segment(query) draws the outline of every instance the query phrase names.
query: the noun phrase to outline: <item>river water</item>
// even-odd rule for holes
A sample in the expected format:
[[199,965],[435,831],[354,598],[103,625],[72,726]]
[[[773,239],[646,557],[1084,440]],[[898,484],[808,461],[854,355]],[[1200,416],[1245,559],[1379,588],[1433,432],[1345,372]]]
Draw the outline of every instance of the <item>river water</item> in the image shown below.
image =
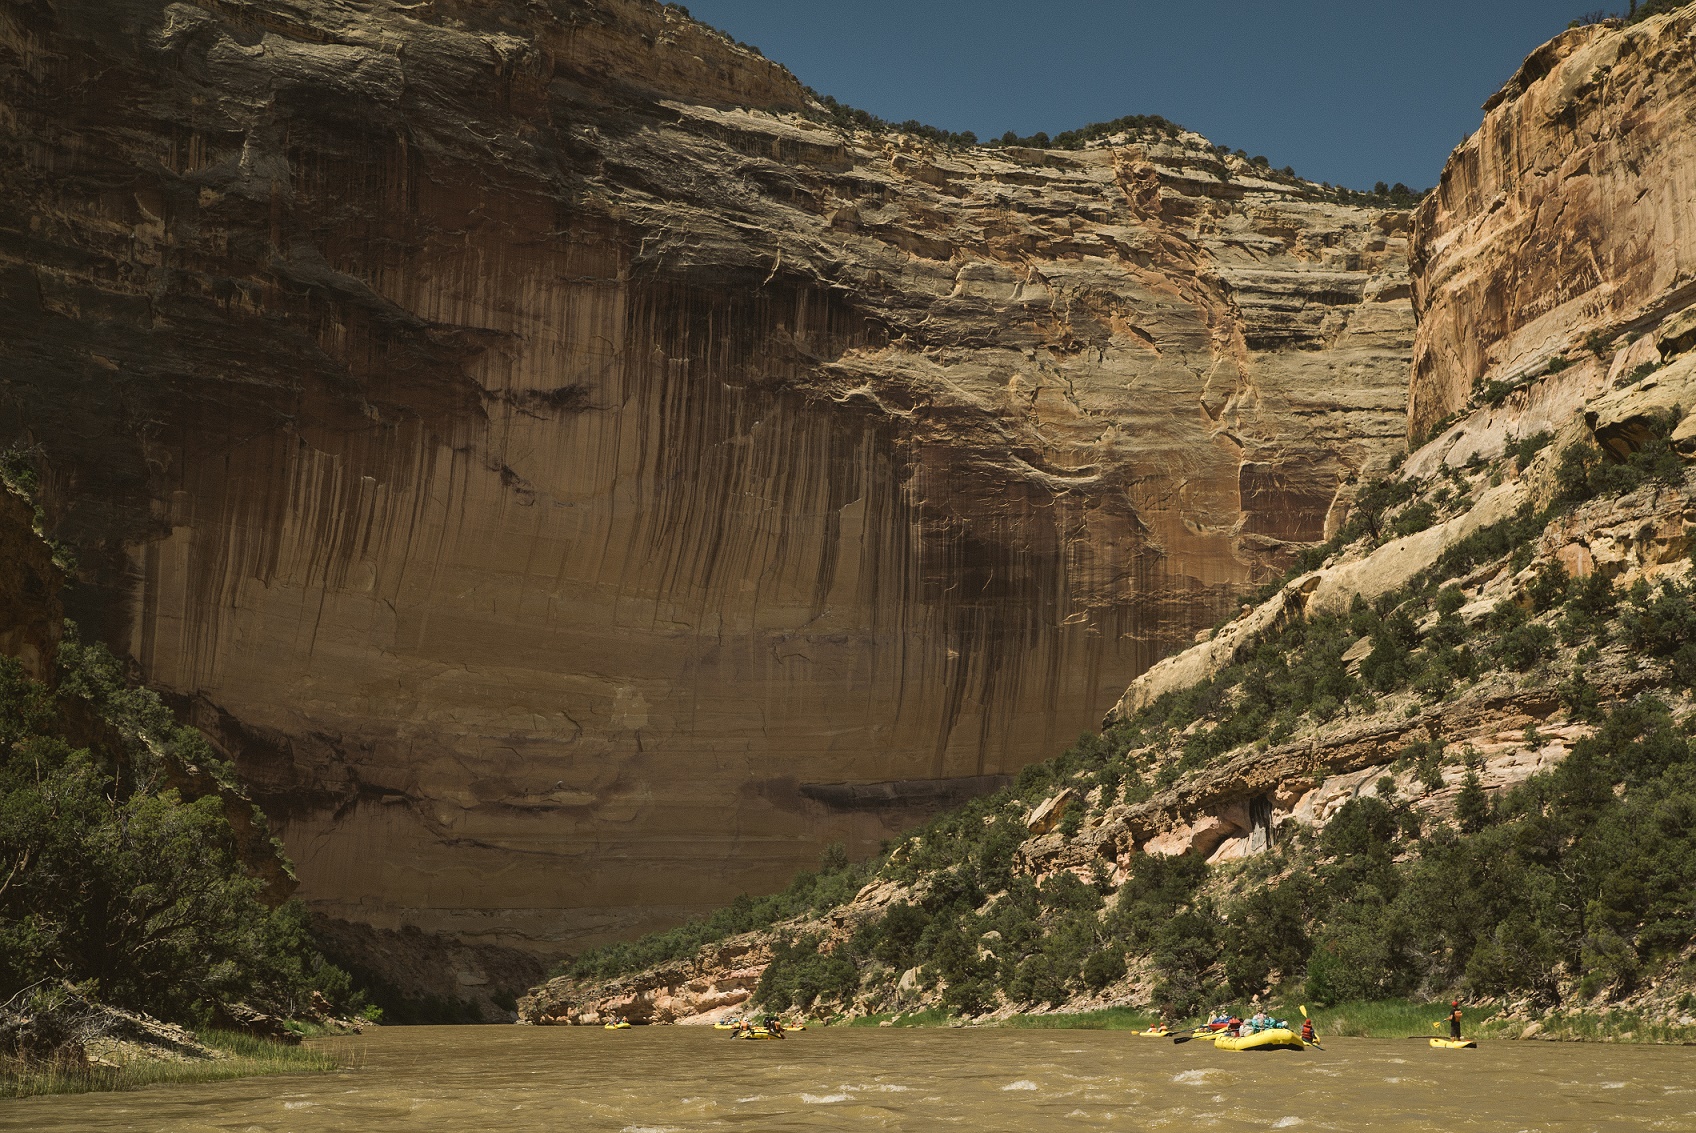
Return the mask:
[[454,1133],[857,1129],[1002,1131],[1099,1130],[1501,1131],[1505,1133],[1696,1130],[1696,1048],[1497,1042],[1469,1051],[1432,1050],[1423,1040],[1329,1040],[1325,1052],[1231,1052],[1114,1032],[983,1029],[818,1029],[795,1034],[783,1042],[743,1042],[701,1027],[649,1027],[629,1029],[490,1027],[388,1028],[323,1044],[344,1054],[352,1068],[336,1073],[153,1088],[125,1093],[0,1101],[0,1130],[71,1131]]

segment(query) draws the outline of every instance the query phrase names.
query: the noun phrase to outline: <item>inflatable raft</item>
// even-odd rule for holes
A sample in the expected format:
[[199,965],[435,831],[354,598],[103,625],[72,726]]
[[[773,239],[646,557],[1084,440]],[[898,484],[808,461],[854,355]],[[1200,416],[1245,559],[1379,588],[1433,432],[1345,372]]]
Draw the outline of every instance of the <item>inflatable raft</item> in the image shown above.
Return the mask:
[[1279,1027],[1234,1037],[1222,1034],[1213,1041],[1217,1050],[1304,1050],[1306,1045],[1296,1033],[1286,1028]]
[[1476,1048],[1477,1043],[1473,1040],[1465,1040],[1447,1039],[1434,1037],[1428,1040],[1431,1047],[1441,1049],[1461,1049]]
[[611,1030],[630,1029],[631,1024],[622,1020],[617,1022],[610,1022],[604,1025],[604,1029]]

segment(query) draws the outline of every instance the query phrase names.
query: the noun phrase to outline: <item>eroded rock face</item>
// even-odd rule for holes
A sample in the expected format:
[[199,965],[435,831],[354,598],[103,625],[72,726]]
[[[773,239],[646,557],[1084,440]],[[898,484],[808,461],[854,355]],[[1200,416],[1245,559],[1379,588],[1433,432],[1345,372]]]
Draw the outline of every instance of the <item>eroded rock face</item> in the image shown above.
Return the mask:
[[0,485],[0,654],[17,660],[25,674],[37,680],[52,681],[55,655],[62,632],[63,619],[60,600],[63,577],[48,546],[34,531],[34,510],[28,501]]
[[1483,126],[1452,154],[1436,191],[1419,210],[1412,261],[1416,304],[1420,312],[1409,406],[1410,433],[1423,437],[1433,424],[1464,405],[1476,382],[1514,381],[1539,372],[1558,354],[1586,358],[1586,343],[1623,345],[1691,302],[1696,271],[1696,218],[1690,207],[1692,178],[1696,178],[1696,140],[1688,126],[1696,98],[1696,64],[1689,47],[1696,11],[1687,7],[1628,27],[1600,23],[1568,31],[1532,53],[1517,74],[1487,104]]
[[1404,263],[1407,215],[1322,204],[1185,135],[1074,153],[939,150],[904,138],[841,134],[798,115],[808,96],[782,68],[654,3],[198,5],[71,1],[0,12],[0,358],[6,381],[0,432],[33,437],[55,466],[48,498],[56,533],[79,547],[86,598],[73,614],[121,646],[233,755],[277,822],[320,917],[548,952],[654,928],[782,882],[835,839],[862,853],[971,784],[994,783],[1089,727],[1166,645],[1190,639],[1293,542],[1322,537],[1349,476],[1384,459],[1401,436],[1412,312]]

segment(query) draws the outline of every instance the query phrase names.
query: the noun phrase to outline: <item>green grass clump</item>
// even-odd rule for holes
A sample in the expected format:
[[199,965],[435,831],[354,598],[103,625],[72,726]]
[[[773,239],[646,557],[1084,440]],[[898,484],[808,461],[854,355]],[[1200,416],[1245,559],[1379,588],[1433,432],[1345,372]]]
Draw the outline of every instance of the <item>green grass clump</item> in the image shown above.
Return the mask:
[[246,1034],[208,1029],[200,1034],[202,1043],[228,1056],[214,1060],[174,1061],[139,1058],[118,1067],[77,1067],[60,1064],[0,1060],[0,1098],[134,1089],[157,1084],[182,1084],[212,1082],[246,1077],[328,1072],[344,1065],[334,1054],[316,1047],[292,1046]]

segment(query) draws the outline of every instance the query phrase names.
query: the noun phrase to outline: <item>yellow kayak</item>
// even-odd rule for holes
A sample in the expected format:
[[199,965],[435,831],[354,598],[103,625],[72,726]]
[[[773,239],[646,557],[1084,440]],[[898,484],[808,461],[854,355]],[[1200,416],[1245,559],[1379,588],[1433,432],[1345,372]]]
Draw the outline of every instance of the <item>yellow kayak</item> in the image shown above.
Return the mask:
[[740,1036],[744,1039],[751,1040],[778,1040],[782,1037],[764,1029],[757,1028]]
[[604,1025],[604,1029],[610,1030],[629,1029],[632,1024],[621,1021],[608,1023]]
[[1173,1032],[1163,1027],[1157,1028],[1151,1027],[1141,1031],[1133,1032],[1133,1034],[1137,1035],[1153,1037],[1169,1037]]
[[739,1029],[739,1024],[731,1022],[720,1022],[712,1025],[712,1029],[720,1031],[729,1031]]
[[1234,1037],[1223,1035],[1214,1040],[1215,1049],[1240,1051],[1245,1050],[1304,1050],[1306,1045],[1296,1033],[1286,1028],[1272,1028],[1256,1033]]
[[1431,1047],[1441,1049],[1461,1049],[1476,1048],[1477,1043],[1473,1040],[1464,1040],[1446,1039],[1434,1037],[1428,1040]]

